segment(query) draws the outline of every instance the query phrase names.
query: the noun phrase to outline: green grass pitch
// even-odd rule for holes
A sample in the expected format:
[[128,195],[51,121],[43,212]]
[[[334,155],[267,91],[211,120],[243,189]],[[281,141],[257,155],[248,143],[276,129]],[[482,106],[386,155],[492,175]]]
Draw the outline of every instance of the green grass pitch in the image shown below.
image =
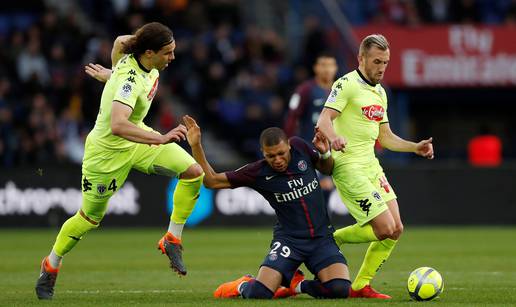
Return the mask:
[[[340,305],[345,306],[404,306],[416,304],[451,306],[484,306],[489,305],[516,306],[516,227],[440,227],[424,228],[408,227],[389,260],[384,265],[373,283],[374,287],[393,296],[391,302],[359,299],[345,300],[315,300],[306,295],[275,301],[214,300],[211,293],[220,283],[234,279],[246,273],[256,274],[258,267],[267,251],[271,235],[271,228],[238,228],[222,229],[212,228],[186,229],[183,235],[185,251],[184,257],[188,268],[188,276],[179,279],[168,267],[168,261],[156,248],[156,243],[162,233],[162,229],[100,229],[89,233],[65,259],[57,284],[54,300],[50,302],[39,302],[35,296],[34,286],[38,273],[40,259],[48,253],[57,231],[36,229],[18,230],[0,230],[0,306],[171,306],[244,305],[305,306],[309,305],[328,306]],[[420,266],[431,266],[438,270],[444,278],[445,288],[442,296],[431,302],[412,302],[405,289],[409,272]],[[344,250],[353,276],[359,267],[367,244],[350,245]]]

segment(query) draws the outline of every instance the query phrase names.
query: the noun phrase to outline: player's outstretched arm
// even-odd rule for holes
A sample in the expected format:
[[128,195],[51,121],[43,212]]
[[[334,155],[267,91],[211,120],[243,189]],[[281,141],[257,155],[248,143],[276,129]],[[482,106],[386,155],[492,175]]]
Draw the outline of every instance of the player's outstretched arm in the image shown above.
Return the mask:
[[423,157],[430,159],[434,159],[434,154],[432,142],[432,138],[420,141],[419,143],[410,142],[401,138],[392,132],[389,123],[384,123],[380,125],[378,140],[383,147],[388,149],[392,151],[403,152],[412,152]]
[[333,169],[334,161],[331,155],[331,146],[326,138],[318,128],[316,128],[314,137],[312,142],[320,154],[320,158],[316,164],[316,169],[322,173],[326,175],[331,175]]
[[183,117],[183,121],[187,129],[187,138],[188,142],[192,149],[192,154],[194,158],[201,166],[205,174],[203,182],[206,187],[211,188],[218,189],[227,188],[231,188],[231,185],[225,173],[216,173],[211,166],[207,160],[201,143],[201,133],[200,128],[192,117],[186,115]]
[[173,129],[166,134],[162,135],[158,133],[144,130],[128,120],[132,112],[132,108],[127,105],[115,100],[112,105],[111,122],[111,126],[112,134],[123,138],[133,142],[154,145],[164,144],[172,142],[178,142],[186,139],[186,126],[180,125]]
[[316,126],[329,141],[333,150],[340,151],[344,151],[347,143],[347,140],[342,136],[337,135],[333,127],[333,120],[341,114],[339,112],[330,108],[324,107],[320,115]]
[[99,64],[96,64],[90,63],[84,67],[85,69],[85,73],[87,74],[91,77],[99,81],[104,83],[108,81],[111,75],[112,71],[111,69],[108,69]]

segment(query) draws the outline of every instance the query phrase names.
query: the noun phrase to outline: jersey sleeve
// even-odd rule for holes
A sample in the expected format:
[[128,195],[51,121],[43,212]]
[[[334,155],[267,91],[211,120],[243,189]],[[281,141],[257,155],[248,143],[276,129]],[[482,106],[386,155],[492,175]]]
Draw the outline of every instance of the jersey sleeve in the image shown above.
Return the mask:
[[289,139],[290,143],[290,145],[298,149],[310,157],[312,164],[315,164],[319,159],[320,158],[318,150],[311,144],[307,142],[301,138],[297,137],[293,137]]
[[[138,77],[134,69],[123,67],[125,68],[120,68],[120,72],[117,72],[117,77],[113,85],[115,92],[113,100],[115,100],[127,105],[134,109],[138,97],[144,90],[143,80],[139,77]],[[118,63],[119,66],[122,63]]]
[[380,123],[381,124],[387,123],[389,122],[387,108],[388,110],[388,99],[385,91],[382,87],[382,95],[383,101],[385,101],[384,111],[384,115]]
[[351,96],[353,89],[351,83],[347,77],[342,77],[337,80],[333,83],[332,88],[324,106],[335,110],[341,112],[346,106]]
[[243,187],[241,186],[253,187],[254,183],[258,175],[260,168],[259,162],[254,162],[256,163],[251,163],[239,168],[239,169],[233,171],[229,171],[225,173],[232,188]]
[[388,123],[389,122],[388,118],[388,114],[387,109],[386,107],[384,113],[382,120],[381,120],[380,124]]

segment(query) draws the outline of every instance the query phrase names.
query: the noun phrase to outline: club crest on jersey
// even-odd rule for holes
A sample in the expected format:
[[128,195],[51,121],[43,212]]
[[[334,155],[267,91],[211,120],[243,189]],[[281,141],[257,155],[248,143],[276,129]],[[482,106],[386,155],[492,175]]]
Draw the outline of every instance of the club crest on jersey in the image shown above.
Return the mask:
[[382,120],[385,112],[383,107],[379,105],[369,105],[371,106],[367,106],[360,108],[362,109],[362,113],[365,117],[369,119],[369,120],[380,121]]
[[106,185],[104,184],[98,184],[97,186],[97,190],[98,194],[102,195],[103,194],[106,192]]
[[156,78],[156,79],[148,95],[147,94],[147,98],[149,101],[153,99],[157,91],[157,89],[159,82],[159,78]]
[[301,171],[306,171],[307,169],[307,165],[306,161],[302,160],[301,159],[298,163],[298,169]]

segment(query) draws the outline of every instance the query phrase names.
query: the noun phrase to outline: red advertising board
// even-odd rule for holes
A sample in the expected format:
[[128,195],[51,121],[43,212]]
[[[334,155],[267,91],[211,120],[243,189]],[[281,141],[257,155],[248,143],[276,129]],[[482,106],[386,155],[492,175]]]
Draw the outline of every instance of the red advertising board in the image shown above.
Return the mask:
[[391,54],[390,63],[384,78],[384,83],[394,87],[428,87],[432,86],[455,87],[488,86],[516,86],[516,27],[487,26],[481,27],[458,25],[449,26],[431,26],[411,28],[390,26],[370,26],[354,28],[354,34],[359,42],[366,36],[373,33],[383,34],[389,41]]

